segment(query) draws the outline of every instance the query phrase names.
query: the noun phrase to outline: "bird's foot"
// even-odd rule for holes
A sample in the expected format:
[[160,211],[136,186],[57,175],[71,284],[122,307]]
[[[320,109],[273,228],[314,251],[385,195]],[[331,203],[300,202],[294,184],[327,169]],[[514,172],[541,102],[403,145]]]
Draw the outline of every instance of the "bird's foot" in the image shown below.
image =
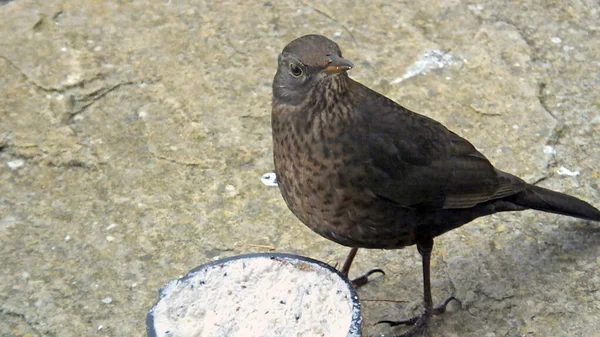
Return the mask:
[[408,337],[415,336],[415,334],[426,329],[427,324],[431,316],[441,314],[445,312],[447,305],[453,300],[461,303],[456,297],[451,296],[444,301],[441,305],[430,310],[426,310],[421,314],[406,320],[397,321],[383,320],[376,323],[377,324],[387,324],[393,327],[401,325],[412,326],[411,328],[400,335],[392,336],[395,337]]
[[[356,289],[368,283],[368,277],[375,273],[380,273],[386,275],[384,271],[380,269],[372,269],[366,273],[352,280],[351,282],[355,289]],[[340,271],[344,275],[348,278],[350,268],[359,248],[352,248],[349,253]],[[337,269],[337,263],[335,267]]]
[[368,283],[368,277],[375,273],[380,273],[385,276],[385,272],[381,269],[373,269],[358,277],[351,280],[351,282],[355,289],[356,289]]
[[399,335],[395,335],[392,337],[408,337],[415,336],[415,334],[425,329],[429,320],[432,315],[429,313],[423,312],[423,313],[412,318],[400,321],[393,321],[383,320],[376,323],[377,324],[381,324],[383,323],[388,324],[393,327],[394,326],[403,325],[412,326],[410,329]]

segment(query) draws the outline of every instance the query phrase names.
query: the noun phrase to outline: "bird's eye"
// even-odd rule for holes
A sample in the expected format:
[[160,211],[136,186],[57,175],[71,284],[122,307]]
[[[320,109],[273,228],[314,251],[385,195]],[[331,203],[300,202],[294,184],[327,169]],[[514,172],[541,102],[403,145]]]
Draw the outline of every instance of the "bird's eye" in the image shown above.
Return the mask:
[[294,63],[290,63],[289,65],[290,73],[295,77],[299,77],[301,76],[303,72],[301,68]]

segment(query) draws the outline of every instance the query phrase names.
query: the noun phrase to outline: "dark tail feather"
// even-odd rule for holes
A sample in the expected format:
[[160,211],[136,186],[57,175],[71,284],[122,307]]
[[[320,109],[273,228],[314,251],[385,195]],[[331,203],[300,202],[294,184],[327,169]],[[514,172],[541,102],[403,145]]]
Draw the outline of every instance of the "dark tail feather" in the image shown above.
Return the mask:
[[533,185],[528,185],[524,190],[508,198],[506,198],[518,205],[537,210],[558,214],[570,216],[593,221],[600,221],[600,211],[588,203],[572,196],[557,192]]

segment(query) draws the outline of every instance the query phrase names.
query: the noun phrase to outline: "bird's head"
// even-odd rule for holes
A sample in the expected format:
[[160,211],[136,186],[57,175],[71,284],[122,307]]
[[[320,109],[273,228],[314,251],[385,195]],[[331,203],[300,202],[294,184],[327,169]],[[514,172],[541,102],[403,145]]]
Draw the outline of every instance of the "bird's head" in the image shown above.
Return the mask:
[[330,80],[338,76],[347,76],[346,71],[353,68],[353,64],[349,61],[343,58],[339,46],[333,41],[321,35],[305,35],[289,43],[283,50],[278,59],[278,69],[273,82],[273,94],[275,98],[281,102],[294,105],[301,103],[308,94],[311,89],[317,87],[319,82]]

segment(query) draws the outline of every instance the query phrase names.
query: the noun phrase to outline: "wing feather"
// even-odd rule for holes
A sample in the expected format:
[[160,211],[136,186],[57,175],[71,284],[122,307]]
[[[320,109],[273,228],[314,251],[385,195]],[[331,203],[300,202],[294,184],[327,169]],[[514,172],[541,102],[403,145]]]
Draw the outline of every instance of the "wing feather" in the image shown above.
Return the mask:
[[[368,94],[360,95],[356,108],[358,112],[356,122],[349,126],[344,135],[354,148],[358,147],[362,150],[357,152],[367,177],[359,183],[376,195],[405,207],[454,208],[468,208],[480,203],[514,194],[524,189],[525,183],[517,177],[495,169],[488,159],[475,149],[471,143],[449,130],[437,121],[409,110],[357,83],[365,91],[372,91]],[[371,96],[371,100],[364,99]]]

